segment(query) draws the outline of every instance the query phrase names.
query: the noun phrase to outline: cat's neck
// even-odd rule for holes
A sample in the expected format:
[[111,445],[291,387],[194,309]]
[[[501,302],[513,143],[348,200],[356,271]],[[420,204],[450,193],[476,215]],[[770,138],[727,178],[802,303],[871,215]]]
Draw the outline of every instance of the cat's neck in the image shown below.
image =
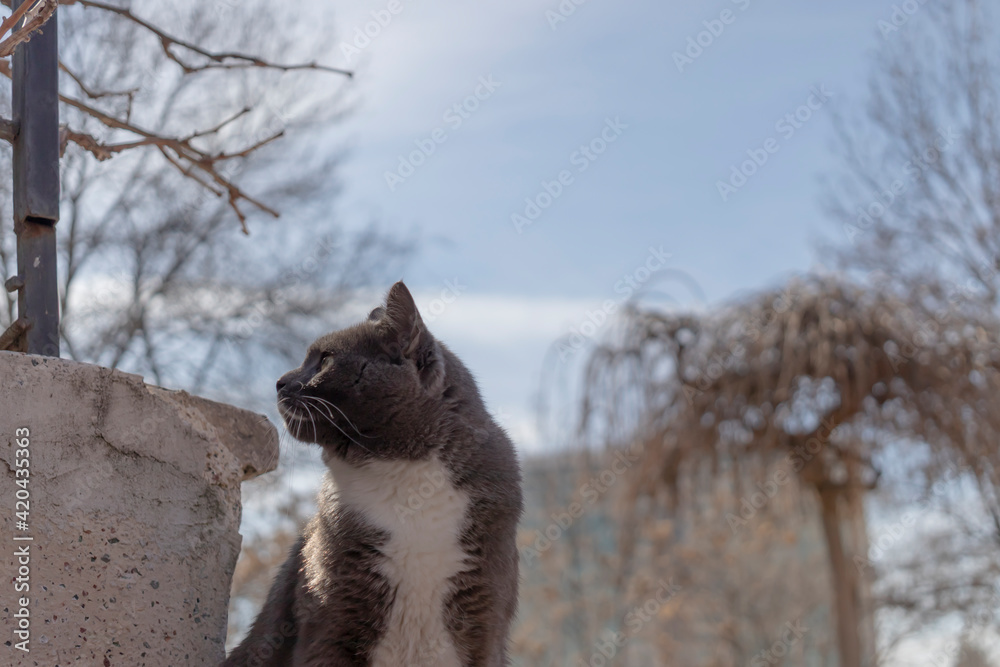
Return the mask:
[[368,461],[356,464],[331,457],[327,462],[329,476],[335,488],[339,504],[361,513],[374,525],[395,535],[412,533],[414,528],[424,525],[434,527],[440,539],[440,529],[458,535],[469,500],[467,494],[456,489],[451,480],[450,473],[436,455],[423,460]]

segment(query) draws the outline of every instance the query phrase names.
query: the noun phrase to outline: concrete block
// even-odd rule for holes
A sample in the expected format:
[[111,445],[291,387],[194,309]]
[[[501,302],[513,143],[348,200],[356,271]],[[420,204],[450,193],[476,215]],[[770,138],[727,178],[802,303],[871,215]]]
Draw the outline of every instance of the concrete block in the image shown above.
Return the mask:
[[[240,482],[277,467],[278,434],[266,417],[187,394],[148,386],[140,377],[92,365],[0,351],[0,587],[1,664],[46,667],[182,667],[213,666],[224,658],[230,581],[240,549]],[[26,612],[29,635],[26,652],[19,649]]]

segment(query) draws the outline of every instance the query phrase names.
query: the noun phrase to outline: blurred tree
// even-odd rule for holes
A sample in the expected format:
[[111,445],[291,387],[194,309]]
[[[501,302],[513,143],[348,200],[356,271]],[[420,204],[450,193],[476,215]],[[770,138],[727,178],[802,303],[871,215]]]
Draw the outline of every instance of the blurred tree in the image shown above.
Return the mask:
[[[905,300],[921,323],[915,348],[950,334],[937,324],[943,319],[988,322],[980,355],[996,360],[996,320],[1000,306],[1000,34],[996,4],[975,0],[962,0],[948,3],[925,3],[903,22],[880,24],[883,39],[873,59],[867,103],[837,120],[841,167],[828,186],[825,202],[841,233],[827,248],[843,268],[868,274],[870,289],[890,292]],[[966,423],[958,411],[947,429],[953,445],[967,449],[963,455],[971,472],[972,490],[961,490],[963,501],[951,502],[947,494],[931,492],[935,477],[930,475],[919,497],[906,499],[947,517],[910,556],[883,570],[880,599],[883,609],[892,611],[895,625],[917,632],[943,613],[955,610],[967,619],[984,608],[992,619],[1000,593],[995,591],[992,606],[968,598],[972,589],[984,591],[995,584],[996,557],[982,557],[983,550],[1000,542],[1000,503],[995,451],[995,422],[984,417],[983,404],[989,398],[972,394],[956,402],[968,401],[978,417]],[[897,585],[903,571],[914,585],[908,588]],[[974,374],[971,381],[990,385]]]
[[[582,428],[591,441],[618,446],[643,441],[645,454],[636,486],[643,495],[658,495],[669,489],[676,504],[682,499],[678,490],[707,469],[715,476],[730,475],[740,505],[727,517],[735,530],[753,526],[758,514],[793,479],[814,490],[830,567],[841,666],[852,667],[875,664],[875,628],[869,586],[874,565],[871,561],[861,498],[879,481],[878,457],[888,447],[908,442],[915,458],[921,442],[930,447],[921,470],[929,487],[944,476],[943,470],[957,469],[978,485],[987,516],[999,516],[1000,455],[993,444],[1000,435],[1000,410],[994,400],[1000,389],[1000,369],[995,320],[988,317],[977,323],[960,311],[941,312],[931,327],[921,310],[888,292],[874,292],[830,279],[812,278],[696,317],[632,309],[618,333],[591,354],[586,372]],[[928,597],[935,600],[934,613],[989,608],[999,564],[992,539],[967,559],[978,564],[976,573],[955,569],[954,587],[928,590],[910,580],[895,583],[896,604],[925,605]],[[778,465],[778,471],[747,490],[739,470],[758,465]]]
[[[821,575],[824,556],[818,521],[797,507],[812,500],[793,489],[759,511],[757,530],[733,531],[724,515],[737,502],[728,479],[707,479],[682,507],[668,507],[640,494],[631,480],[646,459],[640,455],[627,470],[616,453],[595,450],[567,451],[525,461],[527,508],[520,537],[522,584],[518,621],[512,637],[512,655],[524,665],[583,665],[616,664],[639,667],[676,664],[739,667],[749,664],[822,665],[803,656],[830,656],[830,634],[822,624],[829,583]],[[787,622],[798,623],[809,631],[778,649],[784,658],[770,652]],[[606,641],[615,631],[621,635],[616,645]],[[661,603],[663,588],[670,588],[669,599]]]
[[841,232],[829,249],[846,268],[880,273],[890,286],[905,293],[918,289],[932,306],[961,300],[996,310],[1000,297],[1000,38],[995,7],[977,0],[961,0],[947,3],[926,3],[904,24],[883,29],[883,41],[875,54],[867,101],[855,115],[838,117],[837,128],[842,168],[830,182],[825,201]]
[[[332,211],[340,152],[330,131],[347,110],[343,71],[315,64],[332,55],[329,19],[315,10],[291,12],[266,1],[109,4],[92,0],[64,0],[60,13],[63,202],[59,238],[63,350],[72,358],[151,376],[151,380],[259,408],[271,391],[247,392],[247,380],[279,374],[319,331],[335,327],[337,314],[355,290],[379,278],[404,254],[408,240],[389,238],[370,226],[348,226]],[[7,279],[16,268],[10,222],[0,225],[0,279]],[[13,321],[15,300],[9,294],[0,311],[0,330]],[[10,185],[0,183],[0,211],[10,216]],[[9,171],[10,150],[4,145],[0,158]],[[0,59],[0,72],[9,75],[9,62]],[[255,235],[242,241],[239,230]],[[0,104],[10,106],[5,92]]]

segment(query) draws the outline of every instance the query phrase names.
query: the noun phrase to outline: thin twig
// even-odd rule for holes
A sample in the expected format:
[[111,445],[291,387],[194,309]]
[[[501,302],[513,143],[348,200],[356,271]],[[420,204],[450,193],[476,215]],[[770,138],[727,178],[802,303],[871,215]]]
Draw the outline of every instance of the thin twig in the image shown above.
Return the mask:
[[[220,174],[216,168],[217,163],[228,160],[243,157],[282,136],[280,132],[237,152],[208,154],[191,145],[191,139],[203,136],[209,132],[196,133],[185,139],[164,137],[130,122],[124,121],[76,99],[60,94],[60,101],[89,115],[110,128],[124,130],[140,136],[140,140],[118,144],[104,145],[92,136],[64,127],[61,134],[63,147],[70,142],[75,143],[92,154],[99,160],[104,160],[123,151],[144,146],[157,146],[170,163],[183,175],[194,180],[200,185],[209,189],[218,196],[228,193],[230,206],[239,219],[243,233],[248,234],[246,214],[237,206],[241,200],[246,201],[258,209],[276,218],[281,216],[276,210],[244,192],[233,182]],[[11,73],[9,62],[0,60],[0,74],[10,77]],[[221,192],[210,186],[210,182],[222,187]],[[231,117],[217,127],[222,127],[235,118]],[[207,177],[207,181],[195,176],[198,172]],[[174,152],[172,157],[167,150]]]
[[59,62],[59,69],[66,73],[77,85],[86,96],[91,99],[99,99],[109,97],[127,97],[131,98],[140,91],[136,88],[123,91],[96,91],[88,87],[77,74],[75,74],[61,59]]
[[[219,173],[217,166],[219,162],[246,157],[255,151],[283,136],[284,132],[278,132],[243,149],[231,152],[208,153],[192,145],[194,140],[215,134],[253,110],[244,108],[210,128],[192,133],[182,138],[164,136],[138,126],[128,118],[124,120],[73,97],[60,94],[59,101],[90,116],[109,128],[136,134],[140,139],[114,144],[104,144],[92,135],[63,126],[60,133],[60,149],[64,152],[69,143],[74,143],[101,161],[128,150],[148,146],[156,146],[165,159],[183,175],[218,196],[228,195],[228,204],[239,220],[244,233],[248,233],[247,218],[239,205],[242,200],[273,217],[280,217],[277,211],[247,194],[228,178]],[[352,76],[351,72],[314,63],[288,65],[270,62],[258,57],[236,52],[214,52],[168,34],[153,24],[135,15],[128,9],[93,0],[40,0],[36,15],[28,14],[29,21],[34,21],[51,6],[76,4],[113,13],[151,32],[159,39],[166,56],[179,65],[186,74],[212,69],[257,67],[282,71],[311,69]],[[124,95],[131,101],[137,91],[133,90],[119,92],[94,90],[64,63],[60,63],[60,69],[72,79],[87,98],[93,100]],[[184,49],[207,59],[209,63],[196,65],[180,60],[174,48]],[[0,74],[11,77],[10,63],[0,59]],[[0,137],[10,139],[13,128],[9,125],[0,125]],[[23,5],[14,13],[23,16],[29,11]],[[13,15],[3,25],[14,24]]]
[[217,133],[230,124],[252,111],[252,107],[245,107],[222,122],[211,128],[193,133],[186,138],[182,140],[186,142],[194,139]]
[[[211,69],[227,69],[251,67],[259,67],[284,71],[305,70],[305,69],[323,71],[353,77],[353,72],[316,63],[286,64],[273,63],[258,57],[238,52],[213,52],[171,35],[156,26],[132,13],[130,9],[92,0],[59,0],[64,5],[78,4],[114,13],[148,30],[159,38],[165,55],[179,65],[185,73],[194,73]],[[180,47],[206,58],[212,62],[202,65],[194,65],[184,62],[171,50],[172,46]]]
[[0,41],[0,58],[10,56],[18,44],[29,41],[32,35],[44,25],[54,13],[59,3],[58,0],[40,0],[36,4],[29,0],[20,6],[0,25],[0,37],[6,34],[19,21],[24,18],[23,24],[11,33],[9,37]]
[[7,17],[0,25],[0,36],[4,35],[11,30],[32,7],[32,2],[25,2],[12,12],[11,16]]

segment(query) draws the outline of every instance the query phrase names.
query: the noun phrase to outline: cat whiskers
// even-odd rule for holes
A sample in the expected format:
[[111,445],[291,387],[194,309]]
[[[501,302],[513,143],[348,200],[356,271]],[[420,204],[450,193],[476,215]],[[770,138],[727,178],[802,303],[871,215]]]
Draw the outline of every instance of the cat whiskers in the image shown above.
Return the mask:
[[314,396],[309,397],[310,398],[337,411],[343,418],[346,422],[355,432],[359,437],[371,439],[375,436],[369,436],[361,433],[355,424],[349,419],[344,411],[328,400]]
[[[289,397],[285,396],[286,397],[280,397],[277,403],[280,416],[284,419],[302,420],[303,418],[295,414],[294,412],[297,407],[296,405]],[[285,410],[283,413],[281,407],[285,405]]]
[[309,421],[313,428],[314,433],[314,437],[313,441],[318,443],[318,429],[315,417],[313,413],[308,404],[303,401],[301,404],[306,411]]
[[[288,397],[283,397],[278,401],[279,409],[283,404],[287,405],[288,417],[281,415],[286,419],[289,417],[297,422],[303,422],[307,420],[312,426],[314,433],[314,441],[318,441],[318,430],[315,418],[312,413],[308,405],[300,401],[294,401]],[[294,413],[300,408],[304,409],[306,413],[305,417]]]
[[[334,420],[332,412],[321,403],[317,402],[314,407],[321,408],[326,410],[326,414],[318,410],[317,411],[321,416],[353,443],[357,445],[370,454],[375,454],[370,450],[352,437]],[[318,397],[307,396],[302,399],[321,400],[316,398]],[[308,408],[307,404],[305,402],[304,405]]]

